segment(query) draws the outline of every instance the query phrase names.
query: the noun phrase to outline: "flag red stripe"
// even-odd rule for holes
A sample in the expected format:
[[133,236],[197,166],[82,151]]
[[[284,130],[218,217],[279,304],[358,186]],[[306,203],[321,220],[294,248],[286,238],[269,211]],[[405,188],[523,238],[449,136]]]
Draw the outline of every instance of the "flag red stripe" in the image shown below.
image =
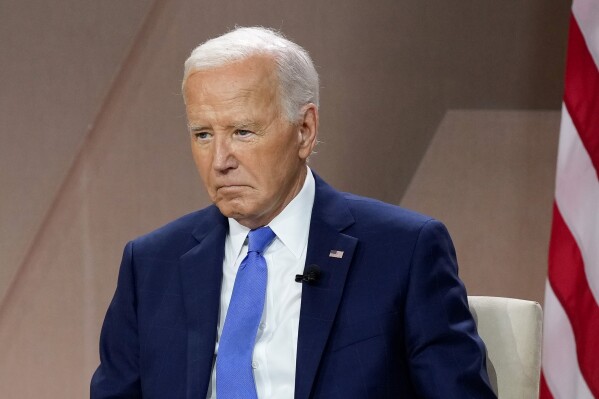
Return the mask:
[[552,395],[550,390],[548,387],[543,373],[541,371],[540,387],[539,398],[542,399],[553,399],[553,395]]
[[562,217],[557,205],[554,205],[553,214],[553,221],[549,253],[549,266],[548,279],[570,322],[575,336],[577,356],[581,373],[594,396],[599,398],[599,363],[597,335],[599,331],[599,307],[592,294],[585,274],[583,258],[575,240]]
[[576,20],[572,15],[570,24],[565,83],[564,101],[574,124],[585,147],[599,177],[599,71],[588,49],[584,37]]

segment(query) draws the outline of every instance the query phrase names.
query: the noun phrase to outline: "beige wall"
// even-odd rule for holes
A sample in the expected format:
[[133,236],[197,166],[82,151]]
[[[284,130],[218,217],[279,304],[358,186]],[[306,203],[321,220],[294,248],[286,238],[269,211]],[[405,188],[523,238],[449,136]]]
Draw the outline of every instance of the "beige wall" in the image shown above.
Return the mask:
[[[56,0],[0,1],[0,354],[0,398],[79,398],[87,396],[88,380],[97,362],[97,339],[103,314],[113,291],[121,250],[126,241],[177,216],[207,204],[188,152],[184,114],[179,90],[183,60],[197,43],[237,25],[264,25],[279,28],[310,51],[322,77],[321,142],[312,167],[337,188],[397,203],[403,200],[446,220],[456,240],[463,274],[471,292],[539,298],[544,278],[546,241],[553,176],[557,113],[560,103],[569,3],[544,1],[458,2],[405,0],[324,2],[320,1],[215,2],[191,0]],[[500,156],[491,171],[477,163],[489,160],[474,156],[455,167],[477,171],[474,180],[460,179],[466,185],[448,202],[431,200],[430,188],[448,189],[451,175],[437,167],[460,158],[470,142],[490,135],[494,139],[477,141],[477,152],[497,147],[531,161],[527,167]],[[501,208],[503,228],[498,231],[483,211],[494,202],[481,201],[476,212],[454,206],[477,189],[467,184],[495,176],[513,176],[495,189],[514,206]],[[498,249],[488,245],[465,245],[472,229],[468,223],[455,223],[462,219],[478,225],[484,242],[495,243],[511,253],[496,284],[488,284],[488,263],[476,268],[472,259],[486,259]],[[514,231],[531,233],[531,255],[507,237]],[[526,230],[533,209],[535,229]],[[446,139],[449,147],[430,144]],[[455,109],[484,110],[456,113]],[[500,110],[519,110],[515,115]]]
[[443,118],[400,204],[443,220],[452,235],[458,256],[461,276],[472,295],[508,296],[542,302],[545,284],[547,256],[553,200],[554,176],[560,115],[559,111],[507,111],[449,110]]

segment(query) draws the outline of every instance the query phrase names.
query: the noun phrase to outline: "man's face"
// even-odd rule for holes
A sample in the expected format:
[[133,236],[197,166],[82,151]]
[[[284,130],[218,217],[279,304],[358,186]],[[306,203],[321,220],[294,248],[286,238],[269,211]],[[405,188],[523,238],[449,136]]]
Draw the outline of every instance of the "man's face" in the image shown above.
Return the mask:
[[293,198],[301,189],[306,172],[305,162],[314,147],[318,118],[315,105],[307,105],[303,110],[302,118],[295,124],[290,123],[282,112],[278,92],[278,78],[273,60],[265,56],[254,56],[221,67],[193,73],[187,80],[184,91],[193,157],[200,175],[211,199],[225,216],[234,218],[243,225],[250,228],[257,228],[270,222]]

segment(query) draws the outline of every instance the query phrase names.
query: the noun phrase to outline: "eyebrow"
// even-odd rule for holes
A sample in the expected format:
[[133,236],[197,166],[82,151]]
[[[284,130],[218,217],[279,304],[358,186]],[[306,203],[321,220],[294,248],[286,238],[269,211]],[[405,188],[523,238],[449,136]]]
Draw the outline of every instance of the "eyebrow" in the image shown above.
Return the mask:
[[236,123],[228,127],[233,128],[238,130],[243,129],[249,129],[247,128],[254,130],[257,126],[256,122],[247,120],[248,121],[241,121],[238,123]]
[[[228,129],[234,129],[238,130],[245,129],[257,129],[257,123],[249,120],[245,121],[241,121],[225,127]],[[203,125],[197,125],[192,123],[188,123],[187,126],[189,130],[195,132],[205,130],[212,130],[208,127]]]
[[202,125],[196,125],[192,123],[188,123],[187,126],[190,131],[199,131],[208,129],[208,128]]

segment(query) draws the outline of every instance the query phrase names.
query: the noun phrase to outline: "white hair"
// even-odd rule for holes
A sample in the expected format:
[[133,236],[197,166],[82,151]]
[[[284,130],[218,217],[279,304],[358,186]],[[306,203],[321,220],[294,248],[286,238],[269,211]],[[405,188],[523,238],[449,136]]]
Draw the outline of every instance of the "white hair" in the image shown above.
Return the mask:
[[184,89],[188,77],[195,72],[215,68],[256,55],[264,54],[272,57],[276,63],[279,82],[279,91],[282,109],[290,122],[296,121],[300,115],[301,108],[308,103],[319,104],[319,78],[313,63],[307,51],[300,46],[286,39],[281,33],[274,30],[262,27],[239,27],[229,32],[207,41],[195,48],[185,63],[182,87]]

